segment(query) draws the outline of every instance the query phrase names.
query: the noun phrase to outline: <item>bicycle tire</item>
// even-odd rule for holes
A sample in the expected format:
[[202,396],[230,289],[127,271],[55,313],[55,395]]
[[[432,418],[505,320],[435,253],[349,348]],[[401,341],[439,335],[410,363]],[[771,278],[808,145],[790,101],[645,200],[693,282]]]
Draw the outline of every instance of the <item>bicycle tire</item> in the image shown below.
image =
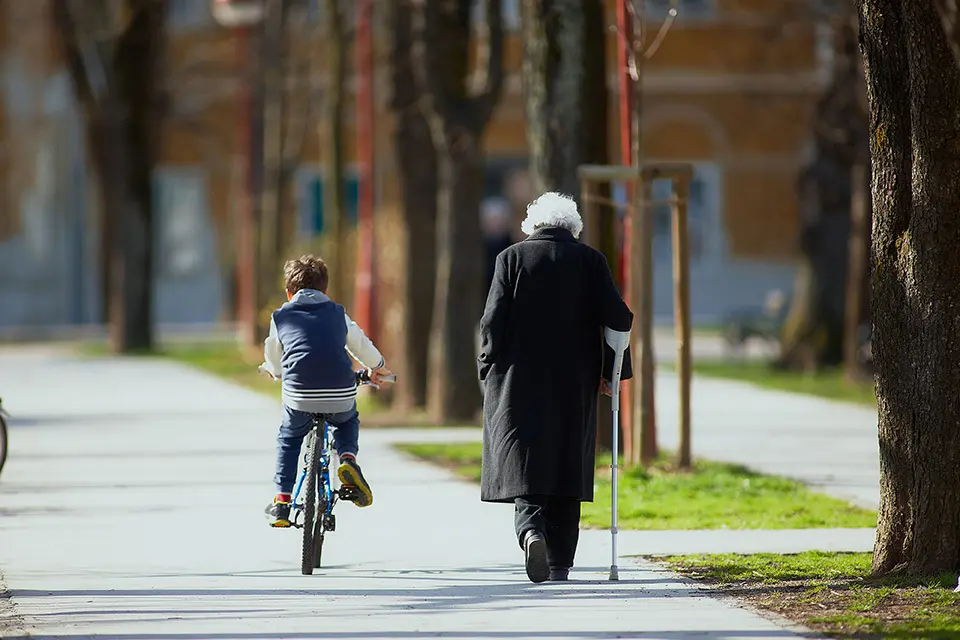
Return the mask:
[[6,423],[2,415],[0,415],[0,471],[1,473],[7,457],[8,439],[7,428]]
[[[304,513],[301,567],[302,575],[312,575],[315,562],[314,530],[315,524],[318,520],[317,508],[317,484],[319,461],[319,440],[315,429],[309,433],[306,441],[307,447],[307,458],[306,462],[307,472],[303,488],[304,500]],[[323,515],[318,515],[321,522]]]
[[322,564],[322,552],[325,536],[325,532],[323,520],[323,512],[325,511],[324,502],[326,501],[321,501],[320,515],[316,520],[313,537],[314,561],[314,568],[320,568]]

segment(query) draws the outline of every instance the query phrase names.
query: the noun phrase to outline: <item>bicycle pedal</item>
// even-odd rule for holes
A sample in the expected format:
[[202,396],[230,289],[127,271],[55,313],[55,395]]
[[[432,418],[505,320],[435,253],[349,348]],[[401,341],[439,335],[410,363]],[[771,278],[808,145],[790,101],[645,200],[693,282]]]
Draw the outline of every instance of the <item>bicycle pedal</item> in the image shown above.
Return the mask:
[[323,525],[325,531],[330,532],[334,532],[336,529],[336,516],[332,514],[327,514],[329,515],[324,516]]

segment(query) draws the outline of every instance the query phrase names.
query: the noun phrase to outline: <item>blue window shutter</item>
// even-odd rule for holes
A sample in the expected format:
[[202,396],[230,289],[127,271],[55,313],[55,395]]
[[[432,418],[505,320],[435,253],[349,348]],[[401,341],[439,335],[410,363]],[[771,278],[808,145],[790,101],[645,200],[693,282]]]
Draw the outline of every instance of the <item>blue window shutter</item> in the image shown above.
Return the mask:
[[311,228],[313,235],[322,235],[324,227],[323,206],[324,202],[323,197],[323,184],[322,179],[318,176],[314,176],[310,178],[308,203],[310,203]]
[[359,198],[359,181],[356,175],[350,175],[345,178],[344,193],[345,200],[344,204],[346,208],[347,218],[351,224],[356,224],[358,220]]

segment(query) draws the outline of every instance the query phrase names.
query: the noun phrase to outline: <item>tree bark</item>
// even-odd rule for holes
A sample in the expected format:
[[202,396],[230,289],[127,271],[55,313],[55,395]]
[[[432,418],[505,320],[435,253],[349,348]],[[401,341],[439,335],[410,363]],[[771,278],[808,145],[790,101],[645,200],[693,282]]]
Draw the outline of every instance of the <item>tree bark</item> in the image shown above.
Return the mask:
[[878,400],[881,483],[881,500],[873,569],[879,574],[901,571],[925,576],[960,569],[960,476],[957,472],[960,447],[960,405],[955,401],[960,387],[960,348],[956,326],[956,309],[960,307],[960,256],[955,249],[960,241],[960,226],[955,222],[960,203],[960,147],[956,143],[956,124],[960,119],[960,73],[954,61],[938,16],[931,3],[890,0],[859,0],[862,53],[866,70],[870,108],[870,143],[873,168],[872,191],[874,203],[872,297],[874,327],[873,348]]
[[393,39],[392,48],[392,108],[396,118],[395,141],[405,234],[404,319],[402,370],[401,374],[404,384],[398,386],[396,400],[399,409],[408,410],[427,407],[428,353],[436,276],[436,223],[438,180],[437,156],[428,124],[419,103],[420,93],[411,61],[413,8],[411,2],[391,2],[390,6]]
[[939,13],[946,36],[955,60],[960,66],[960,0],[933,0]]
[[[109,330],[111,350],[122,353],[153,349],[152,291],[153,287],[153,175],[159,154],[159,135],[162,119],[162,59],[165,40],[166,4],[142,0],[126,0],[123,7],[126,20],[111,13],[112,5],[64,0],[55,0],[51,6],[53,26],[61,45],[73,86],[85,118],[87,137],[101,192],[102,221],[107,227],[102,236],[106,244],[101,250],[108,255],[109,270],[107,276]],[[90,73],[90,66],[96,66],[96,75]]]
[[258,346],[269,331],[271,314],[283,297],[280,287],[281,259],[279,252],[281,236],[284,181],[284,134],[286,60],[285,29],[288,10],[288,0],[267,3],[261,45],[261,62],[263,90],[262,123],[261,186],[259,196],[260,210],[257,265],[257,321],[253,347]]
[[846,284],[849,263],[852,193],[851,177],[855,164],[866,155],[866,107],[859,98],[862,81],[861,65],[857,51],[857,23],[853,0],[845,0],[842,11],[833,17],[834,45],[834,60],[829,83],[815,109],[813,123],[813,151],[797,182],[801,211],[800,264],[791,307],[782,338],[781,354],[776,365],[784,368],[810,370],[839,365],[843,361]]
[[327,153],[326,157],[323,195],[324,201],[325,235],[324,252],[328,257],[331,270],[331,296],[345,304],[352,279],[347,277],[346,254],[346,237],[344,183],[345,166],[344,145],[344,114],[348,55],[346,26],[342,3],[338,0],[326,0],[326,27],[324,53],[332,77],[324,93],[324,115],[321,126],[327,130],[323,138]]
[[[583,163],[605,164],[609,161],[605,42],[603,4],[591,0],[524,0],[522,7],[524,45],[522,66],[527,136],[532,181],[536,192],[559,191],[579,197],[581,191],[576,169]],[[595,207],[589,210],[592,214],[601,216],[599,249],[605,253],[612,265],[616,263],[613,227],[615,217],[609,207]],[[598,445],[607,450],[613,445],[610,429],[598,429]],[[597,185],[597,194],[602,198],[609,198],[609,185]],[[602,397],[600,415],[609,415],[609,400]],[[588,215],[588,207],[580,206],[584,215]]]
[[417,4],[414,16],[413,64],[425,114],[438,157],[437,221],[437,268],[429,356],[429,407],[432,414],[440,421],[475,419],[480,402],[474,351],[476,324],[480,314],[480,296],[482,277],[479,208],[482,192],[482,135],[499,98],[503,82],[503,37],[500,0],[486,0],[487,39],[480,52],[484,75],[483,89],[472,95],[467,89],[471,24],[469,1],[422,0]]

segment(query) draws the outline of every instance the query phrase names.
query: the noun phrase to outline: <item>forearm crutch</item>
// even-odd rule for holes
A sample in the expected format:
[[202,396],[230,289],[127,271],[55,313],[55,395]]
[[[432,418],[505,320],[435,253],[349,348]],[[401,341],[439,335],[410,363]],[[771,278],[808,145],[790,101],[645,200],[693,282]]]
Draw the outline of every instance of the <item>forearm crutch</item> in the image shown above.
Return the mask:
[[616,582],[619,578],[617,563],[618,557],[617,545],[618,523],[618,485],[619,431],[619,395],[622,367],[625,353],[630,341],[630,331],[618,331],[605,327],[604,332],[605,341],[613,350],[615,355],[610,383],[611,389],[613,419],[612,432],[612,455],[611,470],[612,492],[611,519],[611,550],[612,558],[609,576],[609,580]]

